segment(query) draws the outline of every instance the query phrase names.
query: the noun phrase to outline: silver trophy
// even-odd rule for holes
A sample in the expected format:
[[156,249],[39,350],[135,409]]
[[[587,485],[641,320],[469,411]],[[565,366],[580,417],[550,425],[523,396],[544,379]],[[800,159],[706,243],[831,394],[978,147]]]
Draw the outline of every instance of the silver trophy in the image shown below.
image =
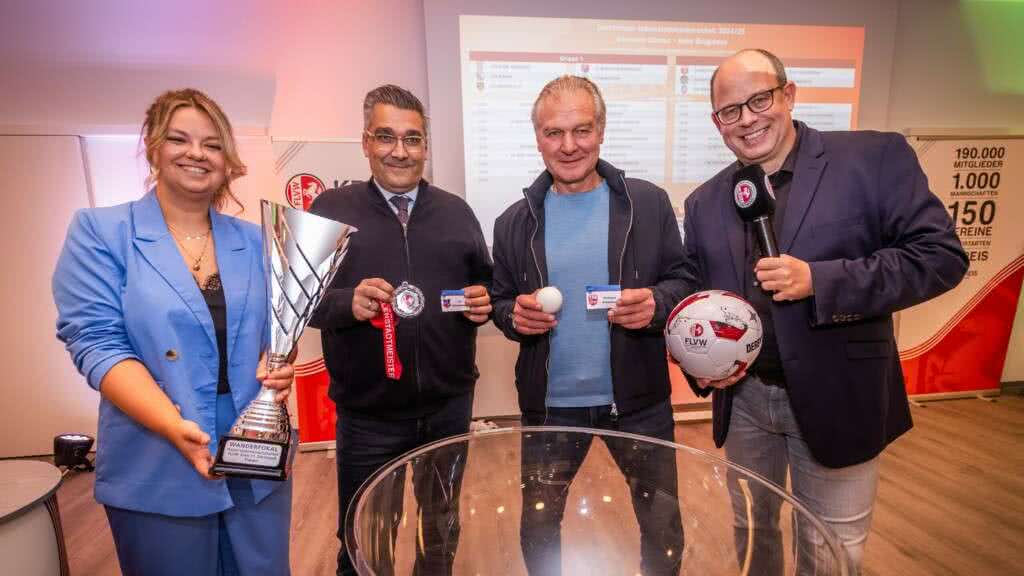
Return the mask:
[[[357,229],[349,225],[295,209],[263,200],[261,204],[265,264],[269,294],[270,344],[266,353],[268,370],[273,370],[287,363],[310,317],[336,273],[348,250],[350,237]],[[257,396],[241,413],[227,434],[221,438],[212,472],[231,476],[275,480],[285,480],[291,433],[290,420],[286,405],[275,401],[275,391],[263,386]]]

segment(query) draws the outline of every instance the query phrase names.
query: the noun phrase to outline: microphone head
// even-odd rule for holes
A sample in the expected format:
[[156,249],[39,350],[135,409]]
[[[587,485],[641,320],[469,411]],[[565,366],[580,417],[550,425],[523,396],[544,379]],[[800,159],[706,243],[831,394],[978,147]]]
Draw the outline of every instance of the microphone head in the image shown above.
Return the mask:
[[773,215],[775,207],[775,198],[768,177],[760,165],[752,164],[742,168],[735,173],[733,179],[733,195],[736,208],[742,220],[750,222],[758,218]]

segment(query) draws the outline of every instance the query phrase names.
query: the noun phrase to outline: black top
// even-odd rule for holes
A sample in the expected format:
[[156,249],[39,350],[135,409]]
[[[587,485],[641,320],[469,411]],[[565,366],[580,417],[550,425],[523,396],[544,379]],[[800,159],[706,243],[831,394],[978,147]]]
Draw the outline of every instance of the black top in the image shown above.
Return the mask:
[[[373,181],[356,183],[320,194],[310,208],[311,213],[344,222],[360,230],[352,237],[344,262],[308,323],[321,331],[324,359],[330,378],[329,395],[340,411],[390,419],[420,418],[435,411],[450,399],[472,393],[478,374],[475,361],[477,325],[460,313],[442,312],[440,292],[478,284],[490,286],[492,273],[491,259],[479,223],[465,200],[422,181],[405,228]],[[381,277],[396,288],[404,281],[422,290],[426,306],[417,318],[400,318],[396,327],[396,346],[403,369],[400,381],[389,380],[385,375],[383,333],[369,322],[356,321],[351,309],[354,290],[363,278]]]
[[[772,294],[765,291],[758,285],[753,271],[757,261],[763,257],[753,223],[745,222],[745,252],[747,265],[744,276],[744,296],[756,310],[762,321],[764,341],[761,351],[750,370],[766,383],[778,386],[785,386],[785,380],[775,330],[772,312]],[[802,124],[796,123],[797,136],[793,146],[780,169],[768,177],[775,197],[775,210],[771,220],[777,235],[783,228],[784,218],[801,138]]]
[[[913,425],[893,330],[892,312],[921,303],[955,286],[969,265],[948,213],[940,199],[929,190],[928,181],[910,145],[901,134],[861,130],[850,132],[821,132],[801,124],[798,152],[783,225],[778,236],[780,251],[810,263],[814,295],[796,302],[772,303],[772,313],[790,402],[803,438],[817,463],[836,469],[869,460]],[[730,289],[743,293],[743,228],[734,208],[732,179],[736,168],[730,165],[686,197],[685,223],[688,270],[698,286]],[[737,386],[713,390],[713,430],[716,446],[724,445],[728,433],[733,400]],[[696,387],[695,393],[705,397],[710,391]]]
[[207,305],[214,325],[217,343],[219,360],[218,385],[217,390],[218,394],[226,394],[231,392],[227,374],[227,347],[226,304],[225,297],[219,274],[215,273],[209,276],[199,288]]

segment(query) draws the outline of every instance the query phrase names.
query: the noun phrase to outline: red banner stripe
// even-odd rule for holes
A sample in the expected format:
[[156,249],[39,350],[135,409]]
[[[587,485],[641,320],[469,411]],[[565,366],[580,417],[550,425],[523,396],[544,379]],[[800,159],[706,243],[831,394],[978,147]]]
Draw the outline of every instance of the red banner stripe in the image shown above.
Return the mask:
[[296,376],[301,376],[314,374],[325,370],[325,364],[323,358],[321,357],[306,363],[295,365],[295,372]]
[[997,274],[983,287],[975,295],[970,301],[966,304],[930,338],[918,345],[900,352],[900,360],[908,360],[924,354],[935,346],[969,314],[991,291],[995,289],[1007,278],[1024,266],[1024,254],[1013,261]]
[[901,362],[907,391],[911,395],[965,393],[981,390],[998,389],[1009,346],[1009,339],[1013,324],[1007,320],[1015,315],[1024,276],[1024,267],[1018,267],[1016,272],[1007,277],[986,295],[952,330],[927,352]]

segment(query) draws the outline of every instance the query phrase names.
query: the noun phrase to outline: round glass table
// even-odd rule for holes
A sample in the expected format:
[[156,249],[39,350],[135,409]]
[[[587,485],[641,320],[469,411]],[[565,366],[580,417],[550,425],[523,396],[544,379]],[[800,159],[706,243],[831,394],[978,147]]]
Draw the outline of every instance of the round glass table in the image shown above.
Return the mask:
[[583,428],[525,427],[496,429],[447,438],[411,452],[387,464],[364,483],[347,512],[345,543],[358,572],[364,575],[419,574],[508,575],[652,575],[675,574],[726,575],[847,575],[849,571],[840,543],[828,527],[784,490],[754,473],[699,450],[638,435]]

